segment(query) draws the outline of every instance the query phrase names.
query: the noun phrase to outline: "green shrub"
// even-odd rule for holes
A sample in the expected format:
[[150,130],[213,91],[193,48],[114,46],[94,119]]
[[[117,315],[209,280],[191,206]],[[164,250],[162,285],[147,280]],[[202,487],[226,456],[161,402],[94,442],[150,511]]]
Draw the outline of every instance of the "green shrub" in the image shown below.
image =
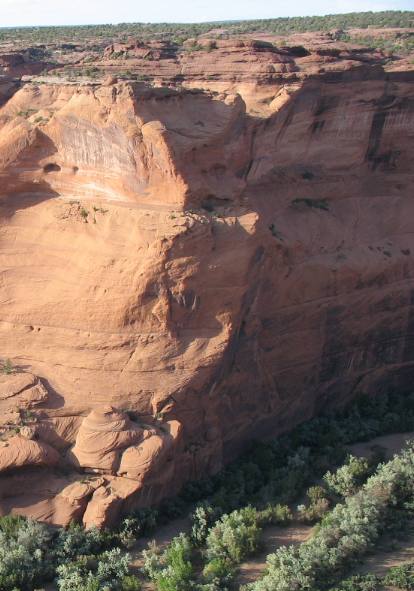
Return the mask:
[[123,577],[121,581],[120,586],[121,591],[141,591],[142,587],[141,583],[140,582],[135,576],[131,575],[127,575]]
[[82,207],[79,209],[79,213],[85,223],[89,222],[88,221],[89,212],[86,208]]
[[1,367],[1,372],[4,374],[10,375],[10,374],[14,373],[15,369],[10,359],[5,359],[2,364]]
[[29,591],[37,587],[44,581],[50,580],[53,576],[53,564],[49,557],[50,551],[51,534],[48,528],[42,524],[19,517],[1,517],[0,522],[0,590],[7,591],[17,589]]
[[223,516],[210,530],[206,542],[206,553],[209,561],[216,560],[220,560],[229,561],[236,564],[241,562],[247,556],[258,550],[261,529],[258,524],[258,516],[256,510],[251,507],[247,507]]
[[226,513],[249,504],[263,508],[270,503],[291,503],[303,494],[303,488],[324,474],[331,466],[340,464],[346,456],[346,445],[359,441],[370,440],[380,434],[414,430],[414,394],[388,394],[375,397],[360,397],[342,411],[316,417],[299,425],[289,433],[269,442],[256,442],[235,462],[213,477],[196,482],[190,482],[184,488],[181,498],[186,502],[198,502],[208,498],[211,505]]
[[60,563],[76,560],[80,556],[87,556],[97,554],[110,545],[111,537],[107,532],[93,528],[86,530],[80,525],[72,523],[67,529],[60,529],[54,541],[54,546],[56,559]]
[[330,503],[328,499],[324,498],[316,501],[308,505],[299,505],[297,509],[298,511],[298,519],[303,522],[307,524],[313,524],[319,521],[326,515],[330,508]]
[[393,586],[399,589],[403,589],[405,591],[414,591],[414,563],[410,563],[390,568],[387,574],[384,578],[385,585]]
[[329,591],[380,591],[380,579],[376,575],[370,574],[364,575],[356,575],[347,579],[343,581],[338,585]]
[[[179,498],[165,504],[157,511],[149,510],[139,511],[124,519],[117,533],[93,530],[84,531],[79,525],[52,534],[46,526],[29,522],[21,517],[0,518],[0,589],[6,591],[17,588],[23,591],[34,588],[53,578],[57,564],[70,570],[66,577],[59,573],[61,584],[77,584],[92,587],[101,584],[97,570],[101,553],[114,545],[129,546],[141,535],[151,530],[158,523],[184,512],[189,501],[198,501],[199,505],[194,512],[191,536],[180,543],[174,542],[172,551],[153,553],[153,580],[158,579],[159,589],[193,589],[192,545],[199,547],[207,541],[205,575],[200,587],[205,591],[224,590],[230,583],[235,564],[258,548],[260,528],[267,523],[286,524],[292,517],[287,505],[303,495],[305,487],[321,477],[328,468],[343,461],[348,443],[370,439],[381,434],[414,430],[414,395],[392,394],[386,396],[360,398],[341,412],[317,417],[298,426],[289,433],[267,443],[254,443],[242,457],[215,476],[196,483],[189,483]],[[359,488],[367,475],[365,461],[354,459],[328,478],[338,492],[349,494]],[[399,528],[408,511],[414,511],[410,495],[412,481],[402,478],[395,487],[394,474],[389,474],[393,483],[391,504],[394,522]],[[326,493],[322,487],[310,487],[303,517],[307,521],[317,521],[326,511]],[[347,537],[348,557],[356,555],[350,549],[356,544],[349,531]],[[329,513],[316,531],[328,528],[332,517]],[[90,570],[85,573],[80,556],[96,556],[87,559]],[[343,565],[342,561],[335,563],[334,548],[329,546],[329,555],[334,564]],[[375,462],[371,459],[368,474],[373,468],[373,463],[382,460],[378,453]],[[21,414],[24,421],[32,420],[26,412]],[[383,524],[387,522],[387,510],[380,507],[384,514]],[[117,577],[115,584],[122,587],[122,577]],[[377,538],[371,535],[368,545]],[[225,512],[227,516],[214,523]],[[27,535],[28,530],[36,532],[31,536]],[[358,546],[361,553],[365,546]]]
[[209,503],[204,503],[197,506],[191,516],[192,525],[190,537],[195,546],[202,546],[205,542],[210,528],[214,522],[220,515],[220,510],[213,508]]
[[58,576],[57,581],[59,591],[83,591],[84,589],[87,591],[100,591],[100,583],[98,578],[93,574],[93,570],[95,570],[96,562],[93,557],[82,556],[75,561],[66,563],[61,565],[57,568],[57,572]]
[[287,505],[278,504],[274,505],[269,504],[266,508],[258,513],[258,519],[261,524],[266,524],[286,526],[290,524],[293,518],[292,513],[290,509]]
[[130,547],[140,536],[150,534],[156,527],[159,517],[159,511],[149,508],[147,509],[141,509],[132,513],[123,519],[118,529],[118,539],[125,547]]
[[327,492],[323,487],[318,485],[319,486],[313,486],[308,489],[306,493],[308,500],[308,504],[302,504],[298,506],[298,519],[306,523],[312,524],[320,520],[328,511],[330,507],[330,503]]
[[57,567],[57,582],[59,591],[101,591],[104,589],[109,591],[121,589],[124,579],[127,575],[129,570],[128,565],[130,559],[128,554],[121,554],[121,549],[117,548],[105,552],[97,556],[81,556],[75,561],[62,564]]
[[221,558],[216,558],[207,563],[203,571],[203,576],[206,582],[206,583],[216,585],[219,589],[223,589],[224,585],[230,584],[235,574],[235,569],[232,563],[228,560]]
[[143,551],[144,561],[144,571],[147,575],[155,584],[158,591],[192,591],[193,587],[193,568],[191,562],[192,546],[189,538],[185,534],[181,534],[173,539],[165,551],[161,552],[159,548],[154,544],[150,544],[147,550]]
[[27,519],[25,517],[18,515],[9,515],[5,516],[0,516],[0,531],[6,538],[15,537],[20,529],[26,527],[27,523]]
[[33,114],[37,112],[37,110],[35,109],[26,109],[28,110],[23,110],[18,112],[17,115],[18,116],[26,118],[26,119],[33,115]]
[[333,473],[329,471],[324,475],[324,480],[328,488],[331,492],[343,497],[355,494],[360,487],[364,482],[372,471],[372,468],[368,459],[364,458],[358,458],[352,455],[349,455],[344,465],[340,467],[337,471]]
[[128,574],[130,558],[128,554],[123,554],[119,548],[115,548],[105,552],[98,557],[98,562],[96,574],[102,586],[105,586],[117,588],[121,579]]

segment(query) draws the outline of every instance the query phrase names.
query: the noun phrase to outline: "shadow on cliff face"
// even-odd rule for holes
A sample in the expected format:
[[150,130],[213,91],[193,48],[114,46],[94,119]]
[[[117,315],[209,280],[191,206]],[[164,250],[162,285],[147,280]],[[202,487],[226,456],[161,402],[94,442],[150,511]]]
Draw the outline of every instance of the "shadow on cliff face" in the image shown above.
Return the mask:
[[[218,210],[220,217],[205,213],[205,222],[195,226],[183,236],[178,236],[169,254],[169,259],[187,268],[184,280],[172,287],[170,316],[177,344],[174,363],[180,366],[192,367],[192,375],[172,393],[170,408],[164,403],[166,412],[161,405],[157,410],[169,418],[177,418],[183,423],[188,444],[202,440],[206,431],[212,433],[218,426],[217,404],[221,402],[217,389],[232,371],[234,358],[244,329],[243,323],[248,310],[252,307],[260,285],[259,277],[264,255],[264,249],[257,241],[254,229],[256,218],[253,212],[244,209],[239,212],[233,208],[228,218]],[[196,259],[197,263],[190,273],[191,261]],[[199,350],[198,358],[194,360],[194,350]],[[179,269],[173,268],[173,277]],[[206,395],[200,397],[201,391]]]
[[[308,77],[281,108],[263,122],[256,122],[252,150],[252,156],[247,175],[248,186],[275,182],[284,185],[284,190],[290,183],[292,196],[302,184],[306,192],[295,196],[321,198],[321,182],[332,182],[330,189],[337,197],[339,191],[350,191],[346,183],[338,185],[339,175],[346,175],[349,179],[363,171],[365,175],[374,172],[411,171],[408,145],[403,147],[398,146],[407,134],[413,131],[414,98],[401,92],[399,85],[414,81],[414,72],[386,72],[379,67],[361,67],[345,72],[334,72]],[[374,192],[380,187],[376,176],[370,176]],[[393,135],[392,141],[388,140],[391,131]],[[354,92],[358,84],[358,93]],[[365,183],[365,191],[369,183]]]
[[38,408],[42,410],[42,406],[48,409],[56,409],[63,408],[65,404],[65,400],[63,396],[58,393],[52,386],[48,380],[42,377],[42,382],[46,389],[48,393],[47,402],[43,403],[43,405],[38,405]]
[[[319,75],[306,81],[279,110],[266,120],[256,121],[245,195],[250,208],[258,215],[257,238],[265,248],[257,300],[240,321],[242,329],[234,342],[232,367],[222,377],[217,391],[223,398],[218,412],[223,423],[232,425],[232,432],[224,443],[224,457],[235,457],[242,441],[286,430],[329,405],[341,404],[362,392],[371,394],[393,388],[402,389],[410,386],[414,372],[414,358],[406,358],[404,343],[413,336],[406,309],[410,306],[410,283],[414,270],[410,255],[412,251],[412,221],[410,194],[414,179],[412,171],[412,134],[414,130],[414,99],[410,85],[414,73],[386,73],[381,68],[369,69],[363,67],[350,72]],[[390,308],[390,301],[399,301],[395,311]]]
[[[136,87],[131,88],[100,88],[100,101],[93,100],[85,91],[83,111],[67,108],[63,115],[58,109],[45,126],[34,128],[23,122],[17,125],[18,139],[10,132],[8,154],[15,159],[1,174],[4,194],[47,194],[52,197],[61,192],[95,198],[142,202],[143,205],[161,204],[182,207],[191,203],[196,206],[205,201],[207,208],[213,201],[224,202],[234,200],[246,184],[240,171],[244,170],[248,156],[245,109],[245,104],[237,94],[223,100],[210,93],[199,91],[177,91],[169,89]],[[111,124],[96,118],[100,102],[108,111]],[[36,98],[45,109],[50,96],[43,90],[44,98]],[[116,103],[124,101],[127,116],[120,116],[122,111]],[[51,137],[57,138],[58,150]],[[14,117],[11,110],[7,116]],[[28,112],[31,103],[27,101]]]
[[0,107],[7,102],[20,87],[20,82],[7,75],[0,75]]
[[[208,208],[215,204],[222,205],[235,201],[245,187],[243,173],[249,160],[250,118],[246,114],[245,104],[239,95],[229,95],[227,100],[220,99],[210,92],[196,89],[179,90],[168,88],[145,88],[141,85],[133,85],[135,115],[143,121],[143,129],[156,129],[160,140],[166,144],[172,163],[172,168],[183,180],[187,187],[184,196],[184,207],[199,207],[204,204]],[[148,135],[149,143],[146,147],[150,153],[152,149],[152,136]]]
[[[49,174],[59,174],[60,168],[53,160],[58,150],[52,140],[38,128],[36,128],[26,145],[20,152],[15,160],[0,173],[0,179],[2,187],[0,198],[0,216],[5,217],[12,217],[17,210],[26,208],[59,196],[57,192],[53,190],[48,179]],[[45,164],[47,160],[51,161]]]
[[[353,344],[353,334],[345,329],[351,316],[348,309],[338,326],[329,322],[333,304],[350,281],[349,277],[360,272],[357,259],[344,263],[348,255],[341,251],[357,246],[349,237],[356,223],[362,224],[360,232],[368,234],[373,217],[369,209],[369,198],[376,198],[381,190],[398,197],[402,193],[396,173],[410,174],[407,165],[409,144],[399,147],[400,156],[395,166],[372,165],[372,158],[366,156],[375,148],[375,157],[386,151],[387,133],[407,129],[404,117],[411,112],[411,103],[402,97],[390,100],[391,85],[407,82],[407,76],[386,74],[381,68],[369,69],[363,67],[351,72],[319,75],[307,80],[274,115],[265,120],[244,114],[242,120],[236,118],[229,130],[237,130],[230,154],[243,153],[243,161],[230,172],[246,184],[244,215],[258,216],[257,227],[251,234],[240,227],[213,235],[200,226],[177,238],[169,256],[169,266],[174,261],[185,261],[186,271],[176,266],[172,281],[185,276],[180,286],[174,285],[170,300],[171,324],[176,323],[177,358],[199,347],[198,364],[192,366],[193,374],[171,397],[174,403],[167,416],[182,419],[189,439],[202,439],[201,433],[231,424],[231,435],[237,448],[241,440],[259,435],[264,420],[272,430],[281,430],[311,415],[326,392],[342,399],[357,393],[360,378],[370,373],[370,364],[362,363],[351,372],[348,364],[335,363],[336,348],[332,339]],[[217,135],[204,131],[198,137],[206,136],[194,149],[193,171],[207,175],[221,161]],[[346,212],[342,203],[355,195],[364,200],[364,216],[354,222],[352,203]],[[223,202],[233,214],[240,194],[230,192],[225,170],[220,196],[230,195],[233,199]],[[195,201],[203,194],[188,165],[186,179]],[[207,196],[209,214],[221,213],[218,195]],[[387,116],[389,122],[379,129],[376,114],[392,110],[401,117]],[[179,137],[185,154],[189,139],[188,130],[170,131]],[[382,256],[371,263],[374,269],[382,269],[387,259]],[[192,257],[198,261],[192,274],[187,271]],[[373,353],[376,363],[381,363],[380,345]],[[404,143],[405,134],[398,131],[397,142]],[[198,395],[201,391],[210,393],[201,403]],[[359,330],[368,332],[375,341],[376,335],[361,325]],[[202,168],[204,154],[210,167]],[[217,319],[227,314],[227,325]],[[176,367],[172,354],[171,369]],[[207,364],[200,351],[206,352]]]

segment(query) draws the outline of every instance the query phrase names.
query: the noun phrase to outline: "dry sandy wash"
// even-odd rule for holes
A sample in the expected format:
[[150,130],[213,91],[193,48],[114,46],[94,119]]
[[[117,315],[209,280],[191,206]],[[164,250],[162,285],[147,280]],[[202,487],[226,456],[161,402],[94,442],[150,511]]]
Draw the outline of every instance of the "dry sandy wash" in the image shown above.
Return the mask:
[[[228,44],[172,64],[168,54],[146,62],[164,76],[158,88],[110,79],[105,82],[71,84],[61,80],[12,78],[13,71],[0,79],[0,357],[11,360],[14,369],[0,375],[0,513],[18,512],[55,524],[83,521],[87,526],[109,524],[131,508],[151,504],[177,492],[184,482],[216,471],[250,439],[279,433],[327,406],[339,404],[361,392],[374,393],[391,388],[412,388],[414,373],[414,72],[407,66],[387,67],[380,52],[347,51],[329,40],[315,45],[279,49],[250,41]],[[178,71],[185,82],[174,88],[164,82]]]

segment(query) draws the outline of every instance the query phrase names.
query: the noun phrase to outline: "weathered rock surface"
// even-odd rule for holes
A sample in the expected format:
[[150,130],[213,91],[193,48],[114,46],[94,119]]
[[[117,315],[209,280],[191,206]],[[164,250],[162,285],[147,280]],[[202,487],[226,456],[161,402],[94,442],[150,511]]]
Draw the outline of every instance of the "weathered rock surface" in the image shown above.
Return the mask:
[[[108,80],[103,84],[29,83],[11,89],[0,110],[0,299],[0,353],[17,367],[15,373],[0,376],[0,411],[3,445],[0,449],[0,512],[17,511],[59,525],[76,518],[87,526],[113,523],[121,513],[135,506],[146,506],[178,491],[185,481],[215,471],[250,439],[282,432],[326,406],[339,404],[361,392],[373,393],[396,387],[409,390],[414,374],[413,272],[414,266],[413,170],[414,108],[413,75],[408,71],[384,71],[382,52],[352,51],[322,36],[317,42],[276,49],[265,42],[222,43],[210,52],[189,52],[178,58],[174,47],[129,43],[127,51],[169,80],[178,67],[185,84],[202,90],[160,88]],[[104,60],[123,51],[121,47],[108,47]],[[59,463],[68,475],[61,478],[52,468]],[[208,80],[208,64],[218,77]]]
[[120,451],[147,438],[151,432],[132,425],[126,416],[110,407],[104,407],[93,411],[83,421],[78,431],[75,445],[71,451],[71,455],[75,464],[80,467],[109,473],[117,471],[120,461]]
[[[58,452],[46,444],[41,442],[36,442],[31,439],[32,433],[23,431],[22,435],[13,436],[1,444],[0,455],[0,471],[5,471],[11,469],[32,465],[47,466],[53,466],[57,464],[59,460],[59,456]],[[28,434],[29,437],[23,436]]]

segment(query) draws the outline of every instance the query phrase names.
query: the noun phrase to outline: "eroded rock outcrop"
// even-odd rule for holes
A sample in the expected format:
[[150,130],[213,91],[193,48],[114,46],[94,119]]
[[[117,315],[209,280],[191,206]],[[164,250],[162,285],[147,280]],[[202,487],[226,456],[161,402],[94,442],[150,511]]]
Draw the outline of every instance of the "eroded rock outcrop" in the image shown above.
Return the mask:
[[[410,389],[414,371],[412,286],[414,273],[412,212],[414,111],[413,78],[409,72],[384,72],[382,54],[348,52],[322,37],[313,48],[293,45],[277,51],[265,43],[219,44],[217,51],[227,53],[228,77],[221,71],[217,84],[204,77],[206,91],[154,88],[112,80],[105,84],[23,84],[0,108],[0,208],[1,282],[0,353],[17,367],[14,373],[0,377],[0,407],[4,444],[0,449],[0,510],[23,512],[53,523],[65,524],[75,518],[86,525],[111,523],[132,507],[149,505],[177,492],[185,481],[216,471],[250,439],[278,433],[317,412],[323,406],[340,404],[360,392],[373,393],[395,387]],[[180,59],[189,86],[201,78],[192,68],[215,58],[212,51],[198,58],[190,52]],[[149,48],[161,65],[178,59],[170,47]],[[147,48],[134,43],[128,50],[141,59]],[[230,72],[242,52],[240,72],[231,79]],[[63,465],[67,474],[61,478],[52,466]],[[104,57],[108,59],[121,48],[110,47]]]
[[24,431],[22,435],[17,435],[9,439],[1,444],[0,457],[0,472],[20,467],[33,465],[40,466],[55,466],[59,461],[59,456],[58,452],[48,445],[31,439],[32,433],[29,431],[29,437],[25,436],[28,433]]
[[149,432],[132,425],[126,416],[111,407],[105,407],[92,411],[83,421],[77,434],[76,443],[70,453],[76,466],[99,472],[116,473],[120,462],[121,451],[131,445],[140,441],[149,436]]
[[[158,486],[160,490],[159,498],[163,496],[175,469],[175,457],[180,451],[181,424],[177,421],[147,425],[130,420],[127,414],[108,406],[95,408],[86,417],[54,416],[51,408],[43,410],[43,404],[47,399],[47,390],[36,376],[21,371],[9,369],[7,374],[0,375],[0,389],[2,408],[2,425],[0,447],[0,514],[6,512],[11,496],[26,498],[23,506],[27,504],[27,496],[32,497],[32,506],[20,512],[54,524],[67,525],[72,521],[82,520],[86,527],[110,525],[114,524],[125,507],[137,493],[148,495],[148,491]],[[37,491],[41,482],[53,478],[53,469],[59,466],[67,475],[55,490],[52,486],[46,498],[41,492],[37,501]],[[32,486],[19,492],[20,485],[10,490],[10,483],[17,475],[24,481],[25,476],[32,480]],[[87,473],[87,478],[73,480],[75,471]],[[43,397],[29,395],[33,391],[46,393]],[[35,468],[43,468],[36,477]],[[19,395],[18,406],[14,406]],[[25,473],[23,469],[33,470]]]

